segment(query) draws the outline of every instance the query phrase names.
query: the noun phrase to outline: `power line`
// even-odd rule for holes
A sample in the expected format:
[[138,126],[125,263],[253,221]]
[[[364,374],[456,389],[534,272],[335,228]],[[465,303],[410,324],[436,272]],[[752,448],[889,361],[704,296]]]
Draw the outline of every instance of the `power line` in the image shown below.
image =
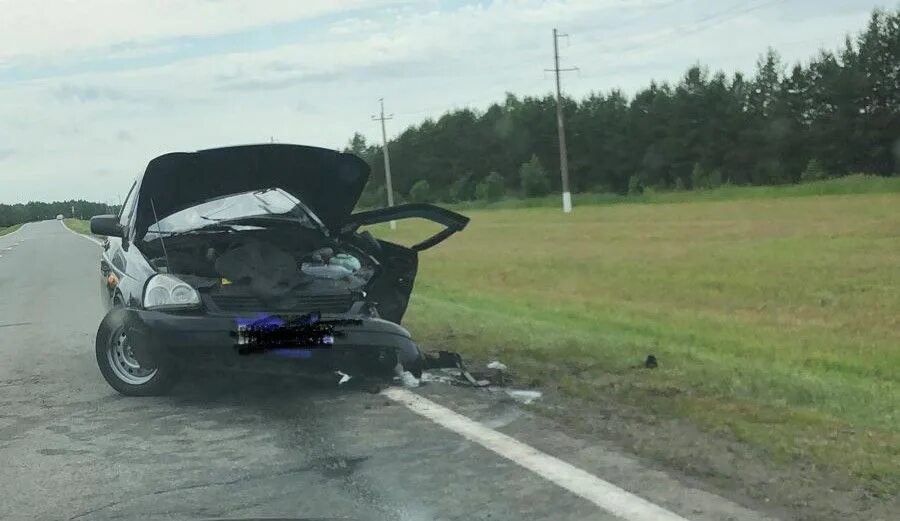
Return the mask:
[[[747,6],[743,3],[736,4],[726,9],[709,14],[689,23],[672,29],[663,34],[658,35],[648,40],[623,47],[608,47],[605,51],[620,53],[651,47],[658,43],[663,43],[674,36],[687,35],[703,31],[715,24],[727,21],[748,13],[770,6],[784,0],[765,0],[765,1]],[[396,113],[397,116],[412,116],[442,110],[448,113],[453,107],[466,106],[475,103],[482,103],[497,100],[496,96],[480,96],[449,105],[445,104]],[[656,10],[670,8],[683,0],[674,0],[661,6]],[[543,80],[529,85],[526,89],[518,90],[528,90],[541,84]],[[552,73],[555,69],[545,69]],[[583,78],[594,77],[591,75],[587,75]],[[568,35],[559,35],[563,37]]]
[[[728,21],[748,13],[779,3],[784,0],[765,0],[748,6],[742,2],[726,9],[715,12],[656,36],[648,40],[628,46],[616,48],[612,47],[605,50],[608,52],[622,53],[645,48],[654,47],[667,41],[672,37],[692,34],[700,32],[720,23]],[[444,104],[397,113],[396,116],[414,116],[425,113],[438,111],[449,112],[455,108],[464,107],[476,103],[501,102],[497,102],[498,96],[481,96],[452,104]],[[659,7],[662,9],[669,8],[681,2],[681,0],[674,0]],[[542,84],[544,80],[540,80],[519,91],[527,91]],[[558,72],[581,71],[577,68],[562,69]],[[548,72],[555,72],[559,64],[553,69],[544,69]],[[560,97],[559,87],[557,88],[557,101]],[[597,75],[587,75],[583,78],[591,78]],[[559,48],[555,38],[554,47]],[[568,35],[557,35],[561,37],[568,37]],[[554,54],[558,59],[558,51]]]
[[[372,116],[372,120],[380,121],[383,140],[383,152],[385,171],[388,207],[394,207],[391,173],[390,162],[386,132],[385,121],[393,118],[393,114],[385,116],[384,109],[384,98],[380,98],[380,116]],[[396,221],[390,220],[390,229],[396,230]]]
[[[487,96],[480,96],[449,104],[436,105],[424,108],[419,108],[412,110],[394,113],[396,117],[407,116],[413,116],[425,113],[439,111],[449,112],[456,109],[478,103],[486,103],[490,102],[502,104],[502,95],[491,95]],[[524,92],[543,84],[546,80],[546,76],[530,83],[525,87],[517,90]],[[500,102],[496,101],[501,98]]]
[[570,213],[572,209],[571,200],[571,194],[569,186],[568,158],[566,145],[564,115],[562,103],[561,84],[561,80],[560,76],[562,72],[578,71],[578,67],[562,68],[560,66],[559,51],[558,46],[559,39],[563,37],[568,38],[568,34],[560,34],[555,27],[553,33],[554,65],[554,69],[545,69],[545,71],[551,72],[555,72],[557,108],[557,120],[560,158],[560,166],[563,209],[564,213]]
[[745,14],[770,6],[784,0],[767,0],[762,2],[747,6],[743,3],[735,5],[728,9],[713,13],[690,23],[675,28],[665,33],[629,46],[608,48],[606,52],[622,53],[649,47],[663,43],[674,36],[684,36],[701,32],[717,24],[731,20]]

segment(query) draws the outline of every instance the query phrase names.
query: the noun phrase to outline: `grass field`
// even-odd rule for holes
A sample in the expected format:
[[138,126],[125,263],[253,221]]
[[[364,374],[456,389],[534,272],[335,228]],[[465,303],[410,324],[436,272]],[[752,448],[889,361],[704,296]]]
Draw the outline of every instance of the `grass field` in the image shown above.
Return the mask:
[[90,231],[90,224],[89,220],[83,220],[71,218],[65,218],[64,222],[67,227],[73,231],[87,235],[93,236]]
[[[627,196],[609,193],[583,193],[573,194],[574,205],[602,205],[642,203],[661,204],[684,202],[717,201],[788,198],[812,196],[887,193],[900,193],[900,177],[882,177],[857,174],[829,180],[792,185],[770,186],[757,186],[753,187],[725,185],[715,189],[692,191],[655,191],[648,189],[644,194],[636,196],[632,195]],[[457,209],[505,209],[543,207],[559,207],[561,203],[560,196],[557,194],[544,197],[523,199],[519,198],[510,198],[492,202],[475,201],[447,205]]]
[[0,236],[2,236],[6,234],[11,233],[21,227],[21,226],[22,225],[18,224],[17,225],[13,225],[8,227],[0,227]]
[[[480,359],[497,358],[508,364],[521,380],[561,386],[563,391],[579,397],[606,396],[659,413],[686,417],[708,429],[723,429],[783,460],[803,458],[835,468],[848,469],[875,491],[900,491],[900,195],[896,178],[858,195],[788,197],[773,188],[747,190],[770,194],[733,197],[679,194],[677,203],[580,206],[568,217],[554,208],[472,210],[470,227],[422,256],[420,276],[405,323],[426,346],[450,348]],[[403,221],[396,232],[379,229],[378,234],[409,244],[433,231],[429,224]],[[651,353],[661,360],[656,371],[632,369]]]

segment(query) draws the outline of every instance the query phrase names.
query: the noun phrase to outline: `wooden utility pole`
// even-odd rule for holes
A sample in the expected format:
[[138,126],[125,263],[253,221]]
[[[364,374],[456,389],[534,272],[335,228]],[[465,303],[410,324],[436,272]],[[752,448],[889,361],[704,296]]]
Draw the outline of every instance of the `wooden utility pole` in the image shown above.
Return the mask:
[[[380,116],[372,116],[372,119],[381,122],[381,126],[383,141],[383,151],[388,207],[394,206],[392,184],[390,162],[386,132],[385,121],[393,118],[393,114],[385,116],[384,109],[384,99],[380,97]],[[390,220],[390,229],[396,230],[396,221]]]
[[559,38],[569,36],[566,34],[559,34],[557,29],[553,29],[554,68],[545,70],[555,72],[557,107],[557,118],[560,159],[560,166],[563,210],[566,214],[572,212],[571,194],[569,185],[568,157],[567,152],[565,130],[564,116],[560,74],[563,72],[578,71],[577,67],[566,68],[564,69],[560,68],[560,64],[558,44]]

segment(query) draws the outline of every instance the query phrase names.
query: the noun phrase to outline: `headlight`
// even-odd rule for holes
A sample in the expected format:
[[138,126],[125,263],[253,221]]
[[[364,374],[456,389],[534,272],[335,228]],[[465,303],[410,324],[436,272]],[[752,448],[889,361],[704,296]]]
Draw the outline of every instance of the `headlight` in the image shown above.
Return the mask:
[[150,279],[144,291],[144,309],[179,309],[194,308],[200,306],[200,299],[197,292],[183,281],[174,276],[166,274],[157,274]]

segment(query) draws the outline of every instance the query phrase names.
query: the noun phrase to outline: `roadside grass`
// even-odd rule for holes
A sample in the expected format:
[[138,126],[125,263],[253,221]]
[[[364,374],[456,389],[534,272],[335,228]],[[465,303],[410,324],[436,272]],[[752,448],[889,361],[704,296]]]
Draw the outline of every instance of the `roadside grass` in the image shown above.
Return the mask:
[[[611,193],[573,193],[573,202],[574,206],[646,203],[675,203],[686,202],[784,198],[830,195],[841,195],[879,193],[900,193],[900,177],[884,177],[860,174],[855,174],[839,178],[793,185],[747,187],[730,185],[725,185],[714,189],[687,191],[655,191],[648,189],[641,195],[632,195],[628,196]],[[546,207],[554,208],[562,205],[559,194],[535,198],[508,198],[497,201],[475,201],[447,204],[447,207],[459,210],[474,209],[504,209]]]
[[0,236],[6,235],[6,234],[14,232],[16,230],[21,227],[21,224],[11,225],[13,226],[4,227],[0,227]]
[[[654,413],[685,417],[710,430],[724,430],[785,462],[801,458],[829,468],[847,469],[876,494],[900,492],[900,201],[897,179],[843,180],[839,182],[873,182],[874,186],[853,185],[859,195],[791,196],[799,187],[727,189],[728,202],[702,193],[678,194],[677,204],[582,205],[566,216],[555,208],[505,209],[466,212],[473,220],[465,231],[422,255],[419,277],[405,322],[426,348],[450,348],[476,360],[499,359],[508,364],[521,382],[554,387],[581,398],[603,395]],[[409,245],[436,230],[430,223],[402,221],[395,232],[376,226],[377,235]],[[659,357],[658,370],[637,369],[649,353]]]
[[64,218],[64,223],[70,230],[86,235],[93,237],[98,237],[100,236],[93,235],[90,230],[90,223],[88,220],[84,220],[72,218]]

